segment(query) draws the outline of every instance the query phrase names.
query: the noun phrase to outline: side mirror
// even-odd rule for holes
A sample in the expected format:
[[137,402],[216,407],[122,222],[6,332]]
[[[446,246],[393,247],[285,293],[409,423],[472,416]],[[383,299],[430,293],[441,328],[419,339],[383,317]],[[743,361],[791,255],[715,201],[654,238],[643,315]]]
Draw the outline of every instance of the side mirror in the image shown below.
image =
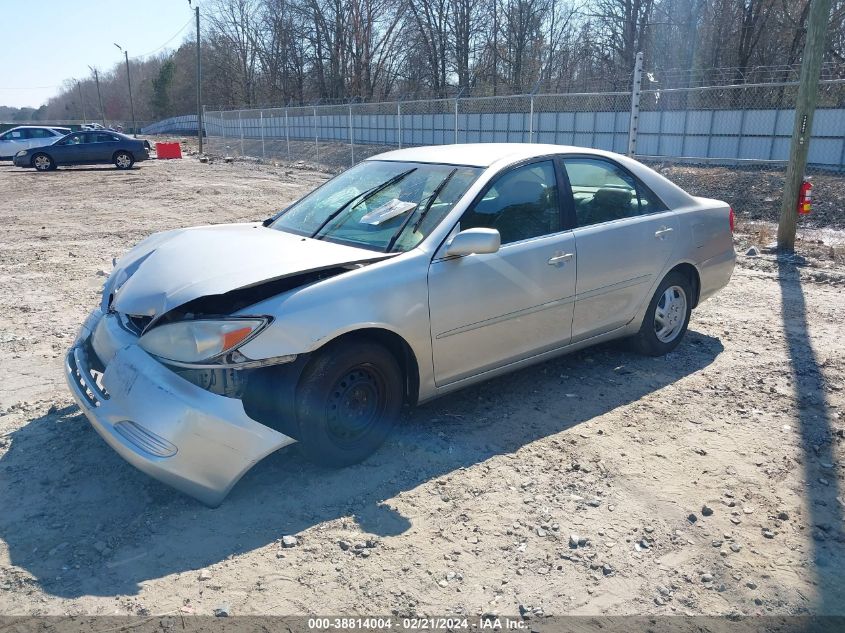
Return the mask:
[[446,256],[462,256],[474,254],[481,254],[494,253],[498,251],[501,245],[501,238],[499,233],[496,229],[482,228],[472,228],[460,232],[456,235],[447,243]]

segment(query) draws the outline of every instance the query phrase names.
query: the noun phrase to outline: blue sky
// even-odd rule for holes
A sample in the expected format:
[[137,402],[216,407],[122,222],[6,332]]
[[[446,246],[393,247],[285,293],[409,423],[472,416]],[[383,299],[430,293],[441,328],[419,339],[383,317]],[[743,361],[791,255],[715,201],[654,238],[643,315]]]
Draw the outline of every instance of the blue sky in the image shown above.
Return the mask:
[[[0,22],[3,31],[0,59],[0,105],[19,107],[28,106],[37,107],[58,92],[63,80],[90,76],[89,64],[104,72],[122,59],[122,54],[112,43],[118,43],[129,51],[130,58],[154,51],[168,40],[191,19],[193,14],[186,0],[0,0]],[[175,48],[187,36],[193,37],[193,22],[165,48]]]

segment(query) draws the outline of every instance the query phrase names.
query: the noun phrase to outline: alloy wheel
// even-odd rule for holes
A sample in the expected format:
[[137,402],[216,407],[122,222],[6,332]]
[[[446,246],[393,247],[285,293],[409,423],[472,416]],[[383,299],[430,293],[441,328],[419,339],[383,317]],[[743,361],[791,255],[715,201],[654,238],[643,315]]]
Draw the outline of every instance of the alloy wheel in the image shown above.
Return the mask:
[[131,165],[131,159],[128,155],[124,153],[119,153],[116,157],[115,161],[117,166],[122,169],[128,169]]
[[680,334],[685,322],[687,310],[687,300],[685,290],[676,284],[666,289],[657,304],[654,316],[654,325],[656,337],[663,343],[672,342]]

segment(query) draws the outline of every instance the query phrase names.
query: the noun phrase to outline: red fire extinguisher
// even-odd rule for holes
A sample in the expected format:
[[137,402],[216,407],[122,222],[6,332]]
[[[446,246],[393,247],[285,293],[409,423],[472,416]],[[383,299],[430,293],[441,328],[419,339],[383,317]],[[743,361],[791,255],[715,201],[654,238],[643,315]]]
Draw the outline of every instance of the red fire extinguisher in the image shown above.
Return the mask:
[[806,215],[810,213],[812,208],[812,183],[806,180],[804,180],[800,186],[797,210],[799,215]]

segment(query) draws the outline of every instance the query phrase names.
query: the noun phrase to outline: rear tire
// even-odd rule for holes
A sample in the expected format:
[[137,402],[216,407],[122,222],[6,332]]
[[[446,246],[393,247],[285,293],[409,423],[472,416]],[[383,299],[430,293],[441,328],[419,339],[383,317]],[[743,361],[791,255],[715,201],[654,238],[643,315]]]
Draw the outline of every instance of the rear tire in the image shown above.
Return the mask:
[[114,154],[113,161],[118,170],[128,170],[133,166],[134,162],[134,157],[129,152],[123,151],[119,151]]
[[44,172],[56,169],[55,161],[46,153],[38,153],[33,156],[31,165],[38,171]]
[[366,341],[340,342],[316,354],[305,369],[298,384],[296,402],[299,448],[306,458],[320,465],[342,467],[363,461],[379,448],[396,424],[403,400],[403,381],[401,369],[394,356],[382,346]]
[[688,278],[679,272],[671,272],[662,281],[649,303],[639,333],[632,339],[635,349],[646,356],[662,356],[672,351],[678,346],[687,330],[692,308],[692,289]]

